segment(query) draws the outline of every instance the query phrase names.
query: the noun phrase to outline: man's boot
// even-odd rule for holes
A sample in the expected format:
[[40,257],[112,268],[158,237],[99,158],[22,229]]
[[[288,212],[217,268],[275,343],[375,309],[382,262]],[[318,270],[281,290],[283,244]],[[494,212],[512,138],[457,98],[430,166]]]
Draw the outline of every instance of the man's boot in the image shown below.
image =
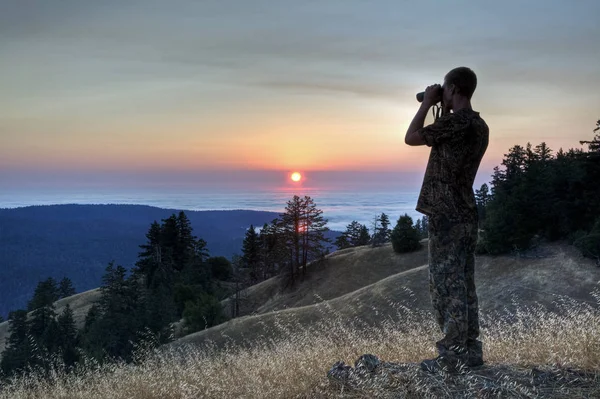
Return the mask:
[[467,365],[470,367],[478,367],[484,364],[483,358],[482,343],[481,341],[476,340],[468,342],[467,346],[468,350],[468,358]]
[[437,347],[439,355],[436,358],[423,360],[420,365],[422,370],[431,373],[440,371],[444,371],[450,373],[459,373],[464,367],[468,365],[469,357],[468,352],[463,346],[462,350],[455,348],[455,350],[450,350],[438,343]]

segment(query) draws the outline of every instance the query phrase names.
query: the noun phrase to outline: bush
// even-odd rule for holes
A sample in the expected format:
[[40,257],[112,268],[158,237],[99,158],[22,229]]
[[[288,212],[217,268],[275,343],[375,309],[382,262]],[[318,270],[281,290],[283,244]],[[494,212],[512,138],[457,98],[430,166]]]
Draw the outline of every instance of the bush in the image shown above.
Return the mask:
[[587,234],[578,234],[578,236],[574,238],[573,243],[577,248],[581,250],[582,254],[586,257],[596,259],[600,261],[600,218],[597,218],[591,231]]
[[413,225],[413,221],[411,217],[406,214],[399,218],[396,225],[391,234],[391,240],[394,252],[401,253],[410,252],[419,249],[421,246],[420,241],[420,232]]
[[223,308],[217,298],[208,294],[202,293],[196,300],[186,302],[183,316],[187,330],[187,333],[198,331],[217,325],[226,321],[227,319],[223,311]]
[[207,259],[207,263],[209,264],[213,277],[219,280],[227,281],[231,278],[233,274],[233,270],[231,262],[226,258],[222,256],[216,257],[211,257]]

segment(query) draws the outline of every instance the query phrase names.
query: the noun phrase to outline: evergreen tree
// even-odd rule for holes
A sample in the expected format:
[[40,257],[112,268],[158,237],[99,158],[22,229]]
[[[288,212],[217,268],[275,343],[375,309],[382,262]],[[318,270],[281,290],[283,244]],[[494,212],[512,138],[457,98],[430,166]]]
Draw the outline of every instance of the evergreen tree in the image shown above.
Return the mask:
[[342,232],[336,239],[334,245],[340,250],[348,248],[351,248],[352,246],[349,240],[347,232]]
[[7,340],[5,349],[2,353],[2,358],[0,362],[0,368],[6,376],[10,376],[17,372],[22,370],[31,365],[34,352],[34,346],[28,335],[27,314],[27,310],[18,310],[10,313],[8,319],[9,323],[8,332],[9,335]]
[[308,196],[301,198],[295,195],[292,200],[288,201],[286,208],[285,213],[281,215],[280,226],[286,245],[289,251],[289,284],[293,286],[298,275],[305,276],[306,270],[306,266],[309,261],[316,259],[325,254],[325,248],[324,244],[330,241],[325,238],[324,233],[330,229],[326,228],[327,221],[322,215],[322,210],[318,209],[312,198]]
[[62,313],[58,317],[57,321],[58,325],[58,347],[62,354],[62,358],[65,365],[69,367],[74,366],[78,360],[77,345],[77,329],[75,324],[73,311],[68,304],[67,304]]
[[392,245],[395,252],[400,253],[409,252],[421,248],[419,231],[413,226],[413,221],[411,217],[406,214],[399,218],[396,225],[391,234]]
[[351,223],[346,226],[346,230],[339,236],[337,237],[335,245],[340,249],[348,248],[353,247],[364,245],[368,245],[370,238],[368,228],[356,221],[352,221]]
[[59,299],[59,290],[55,280],[51,276],[49,278],[38,283],[35,290],[32,299],[28,303],[28,311],[32,311],[42,307],[51,305]]
[[69,278],[65,277],[60,281],[58,289],[58,294],[59,298],[65,298],[76,294],[76,291],[71,280]]
[[28,323],[28,333],[34,341],[37,352],[36,358],[39,365],[48,366],[49,356],[57,350],[58,340],[58,336],[55,307],[54,302],[59,299],[59,291],[56,282],[53,278],[48,278],[38,284],[32,298],[28,303],[28,307],[31,311],[31,315]]
[[475,198],[478,212],[479,220],[480,225],[482,225],[485,219],[486,214],[485,213],[485,209],[491,198],[489,190],[489,186],[485,183],[483,183],[479,190],[475,190]]
[[[121,266],[116,266],[111,262],[107,267],[102,280],[103,282],[100,288],[101,294],[98,304],[98,313],[92,316],[89,312],[86,322],[87,335],[85,340],[87,353],[99,360],[106,357],[115,358],[122,358],[130,361],[134,345],[139,339],[139,333],[144,328],[143,323],[148,321],[138,315],[143,314],[140,304],[140,293],[135,279],[130,280],[126,278],[127,271]],[[159,313],[155,317],[162,317]]]
[[217,257],[212,257],[208,258],[207,263],[210,268],[211,272],[213,278],[220,280],[227,281],[231,278],[233,274],[233,270],[231,262],[226,258],[222,256]]
[[384,244],[390,241],[391,230],[389,229],[390,223],[389,216],[383,213],[378,216],[375,224],[373,240],[373,246],[379,246]]
[[242,258],[244,267],[250,269],[250,275],[251,283],[255,283],[261,280],[264,276],[264,274],[261,270],[260,247],[260,238],[253,225],[252,224],[246,232],[242,247]]
[[429,220],[428,216],[424,215],[423,215],[421,219],[421,226],[422,230],[421,233],[421,238],[428,238],[429,234]]
[[560,150],[554,155],[552,150],[543,142],[533,148],[529,143],[526,148],[515,146],[506,154],[502,164],[504,168],[496,167],[492,179],[492,193],[485,207],[485,217],[483,221],[483,238],[479,250],[490,253],[500,253],[512,250],[520,251],[528,248],[537,236],[536,242],[540,239],[554,240],[568,237],[578,232],[590,232],[594,221],[600,212],[600,187],[597,183],[600,179],[600,163],[591,145],[588,152],[578,149]]
[[428,217],[425,215],[416,220],[415,226],[414,226],[417,231],[419,234],[419,238],[422,239],[428,238],[428,233],[429,235],[428,228]]
[[359,246],[368,245],[371,239],[369,231],[366,225],[361,225],[357,242],[356,241],[356,246]]
[[262,264],[263,274],[263,281],[277,274],[282,269],[286,267],[289,260],[288,250],[285,245],[285,236],[282,230],[282,224],[279,219],[275,219],[269,224],[265,223],[259,234],[260,252],[260,259]]

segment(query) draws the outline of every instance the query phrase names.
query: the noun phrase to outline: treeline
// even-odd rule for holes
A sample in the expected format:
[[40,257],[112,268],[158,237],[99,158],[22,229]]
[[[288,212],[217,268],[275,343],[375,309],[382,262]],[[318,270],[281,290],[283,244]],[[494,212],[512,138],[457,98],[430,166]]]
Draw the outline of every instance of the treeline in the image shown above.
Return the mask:
[[75,324],[73,311],[68,304],[60,315],[56,314],[55,301],[74,293],[72,286],[63,281],[58,285],[51,279],[39,283],[28,309],[11,312],[9,316],[9,336],[0,364],[1,374],[6,377],[32,368],[50,370],[54,367],[71,367],[85,359],[102,362],[120,359],[131,361],[138,345],[160,345],[172,340],[175,334],[184,335],[222,323],[227,319],[220,301],[231,296],[235,297],[245,287],[278,274],[284,274],[287,285],[291,286],[306,276],[308,263],[324,256],[331,248],[327,236],[327,222],[311,197],[295,197],[287,203],[285,212],[257,233],[253,226],[246,233],[241,256],[234,256],[232,263],[226,257],[210,257],[206,242],[194,235],[190,221],[183,211],[150,225],[136,263],[130,272],[122,266],[111,263],[106,267],[100,290],[100,299],[88,310],[83,327],[78,330]]
[[343,249],[366,245],[374,247],[380,246],[391,241],[394,251],[398,253],[408,252],[420,248],[419,240],[428,237],[428,219],[426,215],[421,218],[413,225],[413,221],[411,217],[406,214],[402,216],[398,219],[394,228],[390,229],[391,223],[388,214],[382,213],[374,218],[371,231],[366,225],[353,221],[347,225],[346,229],[337,239],[335,243],[338,249]]
[[86,316],[83,328],[78,331],[75,325],[72,309],[67,305],[60,315],[56,314],[54,302],[60,298],[74,293],[74,289],[64,280],[57,286],[51,278],[39,284],[27,310],[12,311],[9,316],[9,336],[0,365],[3,374],[7,376],[31,368],[39,368],[48,370],[57,365],[69,368],[85,357],[101,362],[116,359],[132,360],[135,347],[141,343],[159,345],[172,339],[175,323],[184,318],[184,329],[191,332],[223,322],[226,318],[218,301],[230,293],[220,278],[226,280],[233,275],[230,261],[222,257],[211,258],[204,240],[195,237],[189,220],[183,211],[151,225],[134,268],[129,273],[124,267],[110,263],[105,271],[100,289],[101,293],[99,301],[92,306]]
[[[252,224],[247,231],[242,246],[242,256],[233,260],[235,264],[240,266],[242,277],[238,276],[238,281],[242,281],[248,285],[252,285],[281,273],[285,274],[285,285],[292,287],[298,279],[302,279],[306,276],[308,263],[323,257],[331,250],[331,240],[325,236],[329,229],[323,211],[318,208],[312,198],[308,196],[300,197],[295,195],[286,205],[285,212],[269,223],[265,223],[258,233]],[[243,276],[247,277],[244,282]]]
[[[481,239],[477,248],[480,253],[496,254],[527,249],[542,239],[552,241],[560,239],[567,239],[581,249],[584,255],[600,260],[600,135],[596,135],[593,140],[580,142],[588,146],[587,151],[579,149],[560,150],[555,153],[543,142],[534,147],[529,143],[524,147],[517,145],[511,148],[502,161],[502,167],[495,167],[490,189],[486,184],[475,192],[480,216]],[[599,120],[594,133],[600,129]]]

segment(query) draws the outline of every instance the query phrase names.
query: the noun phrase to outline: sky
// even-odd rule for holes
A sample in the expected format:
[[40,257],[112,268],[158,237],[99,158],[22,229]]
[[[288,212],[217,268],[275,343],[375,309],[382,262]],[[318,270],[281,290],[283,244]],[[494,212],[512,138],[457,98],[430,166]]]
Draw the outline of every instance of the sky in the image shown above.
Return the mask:
[[446,72],[457,66],[469,66],[478,74],[478,87],[471,103],[490,126],[490,143],[477,179],[484,182],[512,145],[545,142],[553,149],[579,147],[579,140],[590,139],[600,114],[600,46],[599,1],[496,1],[236,0],[170,1],[0,0],[0,185],[53,185],[155,181],[167,183],[184,177],[235,182],[277,178],[297,170],[308,176],[335,176],[368,181],[381,176],[420,180],[430,149],[405,146],[403,136],[418,106],[414,95],[430,84],[441,83]]

